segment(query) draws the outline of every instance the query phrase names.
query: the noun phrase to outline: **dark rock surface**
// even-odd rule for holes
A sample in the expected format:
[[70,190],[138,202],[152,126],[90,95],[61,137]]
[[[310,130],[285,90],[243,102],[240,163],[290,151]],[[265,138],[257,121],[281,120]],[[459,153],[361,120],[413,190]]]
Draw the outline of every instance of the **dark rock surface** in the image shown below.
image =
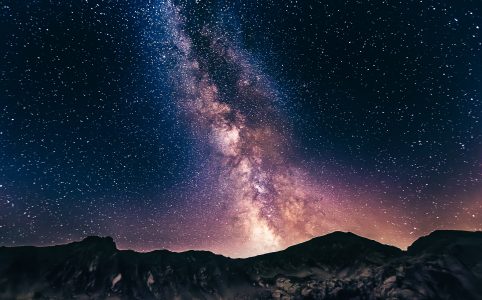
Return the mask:
[[336,232],[290,247],[282,251],[244,259],[233,259],[203,251],[190,251],[179,253],[162,250],[145,253],[118,250],[111,238],[89,237],[80,242],[50,247],[0,247],[0,299],[482,299],[482,232],[446,231],[436,231],[417,240],[405,251],[348,233]]

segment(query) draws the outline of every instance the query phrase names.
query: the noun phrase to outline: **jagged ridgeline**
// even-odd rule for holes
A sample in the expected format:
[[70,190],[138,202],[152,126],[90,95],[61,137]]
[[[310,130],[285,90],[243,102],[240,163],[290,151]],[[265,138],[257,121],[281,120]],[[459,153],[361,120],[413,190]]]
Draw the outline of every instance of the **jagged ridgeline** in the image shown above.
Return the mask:
[[437,231],[416,241],[405,251],[349,233],[335,232],[280,251],[245,259],[233,259],[203,251],[190,251],[179,253],[162,250],[146,253],[118,250],[112,238],[89,237],[79,242],[49,247],[26,247],[0,248],[0,299],[482,299],[482,232],[448,231]]

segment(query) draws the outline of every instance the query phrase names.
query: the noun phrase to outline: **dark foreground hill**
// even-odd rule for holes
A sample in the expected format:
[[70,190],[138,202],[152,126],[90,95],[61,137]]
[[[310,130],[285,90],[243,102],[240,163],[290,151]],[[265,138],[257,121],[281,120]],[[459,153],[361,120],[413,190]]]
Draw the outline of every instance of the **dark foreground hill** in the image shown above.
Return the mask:
[[336,232],[293,246],[282,251],[245,259],[232,259],[202,251],[191,251],[178,253],[162,250],[146,253],[117,250],[112,238],[89,237],[80,242],[50,247],[28,247],[0,248],[0,299],[482,299],[482,232],[446,231],[438,231],[417,240],[405,251],[348,233]]

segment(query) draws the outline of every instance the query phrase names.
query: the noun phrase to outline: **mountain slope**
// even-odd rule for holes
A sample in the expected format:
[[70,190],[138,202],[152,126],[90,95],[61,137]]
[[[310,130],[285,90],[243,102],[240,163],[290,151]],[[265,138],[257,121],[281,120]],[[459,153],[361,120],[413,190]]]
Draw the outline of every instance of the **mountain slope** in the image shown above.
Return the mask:
[[281,251],[244,259],[232,259],[204,251],[190,251],[179,253],[162,250],[145,253],[117,250],[112,238],[89,237],[80,242],[50,247],[28,247],[0,248],[0,299],[214,299],[482,299],[482,232],[437,231],[416,241],[406,252],[350,233],[336,232],[293,246]]

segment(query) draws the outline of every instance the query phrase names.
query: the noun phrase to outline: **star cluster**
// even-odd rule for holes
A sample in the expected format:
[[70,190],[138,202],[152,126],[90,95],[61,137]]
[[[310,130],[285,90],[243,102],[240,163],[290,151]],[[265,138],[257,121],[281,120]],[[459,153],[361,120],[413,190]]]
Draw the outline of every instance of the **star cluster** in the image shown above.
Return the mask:
[[82,1],[7,3],[1,7],[2,55],[1,79],[0,148],[0,245],[34,244],[46,245],[79,239],[87,235],[112,235],[120,247],[145,251],[162,247],[174,250],[205,249],[232,256],[247,256],[277,250],[334,230],[349,231],[404,248],[419,236],[441,228],[482,230],[482,166],[481,85],[482,11],[475,1],[446,2],[442,1],[202,1]]

